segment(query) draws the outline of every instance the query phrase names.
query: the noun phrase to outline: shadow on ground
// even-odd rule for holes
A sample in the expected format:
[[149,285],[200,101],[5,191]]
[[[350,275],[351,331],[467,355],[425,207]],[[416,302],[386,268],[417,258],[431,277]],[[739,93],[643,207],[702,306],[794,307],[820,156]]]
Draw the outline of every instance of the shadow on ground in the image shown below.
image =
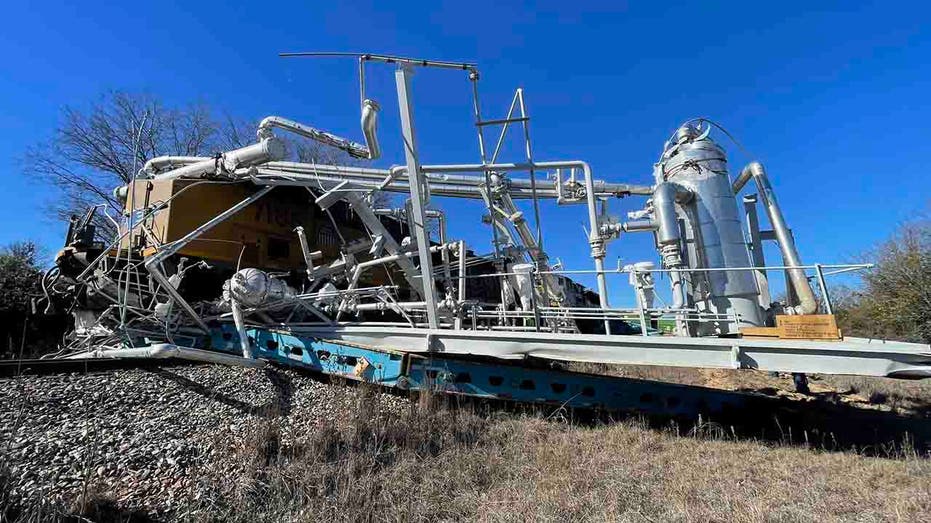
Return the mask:
[[253,415],[265,418],[288,415],[292,409],[293,384],[290,376],[274,367],[270,366],[264,369],[265,376],[274,388],[274,395],[263,403],[259,404],[232,397],[211,387],[174,372],[169,367],[152,369],[149,371],[162,378],[172,382],[189,391],[197,393],[205,398],[210,399],[231,407],[245,415]]
[[[477,399],[464,396],[448,396],[445,403],[456,408],[469,408],[481,412],[534,412],[545,417],[567,419],[575,423],[594,425],[641,418],[651,427],[658,430],[673,430],[681,435],[734,439],[752,439],[770,443],[834,451],[854,451],[869,455],[892,457],[911,455],[931,456],[931,404],[927,403],[907,414],[892,411],[866,408],[843,401],[842,394],[835,392],[816,392],[807,396],[796,395],[790,396],[780,395],[772,388],[747,389],[729,391],[699,386],[623,377],[613,377],[630,395],[630,408],[622,410],[590,409],[569,409],[559,405],[527,405],[504,400]],[[264,371],[275,390],[274,396],[260,405],[232,397],[166,369],[152,370],[158,375],[198,394],[233,407],[243,413],[268,418],[289,414],[292,402],[293,386],[290,376],[272,365]],[[356,382],[315,373],[300,369],[294,370],[321,382],[334,382],[342,386],[356,386]],[[381,391],[408,397],[412,393],[389,389]]]

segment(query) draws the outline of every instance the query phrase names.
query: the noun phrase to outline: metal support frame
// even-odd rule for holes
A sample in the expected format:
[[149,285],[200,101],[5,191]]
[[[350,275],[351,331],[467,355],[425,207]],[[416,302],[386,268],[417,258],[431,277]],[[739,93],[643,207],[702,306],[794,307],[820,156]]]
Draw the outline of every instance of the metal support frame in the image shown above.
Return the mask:
[[[618,224],[598,213],[598,202],[609,196],[651,195],[657,203],[654,187],[596,182],[587,163],[579,161],[534,162],[522,89],[517,89],[506,118],[482,121],[478,92],[478,70],[471,64],[431,61],[381,55],[350,54],[359,58],[361,102],[365,105],[364,62],[375,61],[399,65],[395,74],[406,166],[386,169],[327,166],[267,161],[277,155],[269,142],[226,154],[221,167],[214,158],[168,159],[167,163],[187,166],[160,175],[192,177],[219,169],[265,187],[174,242],[162,246],[144,265],[154,280],[209,336],[215,333],[167,279],[163,263],[190,242],[269,192],[277,185],[317,186],[331,189],[318,200],[322,208],[339,198],[348,201],[375,237],[371,260],[356,264],[349,248],[343,260],[315,268],[306,236],[297,228],[310,280],[320,282],[324,275],[354,270],[348,289],[310,292],[287,302],[244,310],[234,299],[231,314],[217,316],[223,330],[236,329],[243,357],[229,361],[252,366],[251,356],[269,357],[263,346],[251,346],[247,336],[303,335],[309,344],[345,344],[341,350],[357,350],[349,344],[365,344],[365,351],[383,349],[420,354],[441,346],[445,354],[520,360],[530,357],[567,361],[753,369],[800,373],[812,372],[902,377],[931,377],[931,353],[926,345],[853,341],[762,340],[750,338],[648,336],[648,319],[673,314],[691,322],[719,322],[723,317],[680,305],[661,309],[646,308],[639,300],[637,309],[613,309],[609,306],[606,275],[622,271],[604,270],[605,246],[621,232]],[[467,71],[472,85],[481,164],[423,166],[418,155],[410,77],[418,65]],[[546,285],[559,274],[595,274],[601,307],[551,307],[531,293],[531,310],[482,309],[490,304],[466,301],[467,277],[507,278],[513,274],[501,269],[506,257],[525,261],[529,255],[537,265],[532,274]],[[469,275],[465,242],[458,242],[458,290],[450,284],[449,251],[453,246],[442,233],[440,246],[432,248],[426,227],[430,195],[485,199],[491,217],[497,273]],[[543,243],[538,198],[556,198],[558,203],[581,203],[584,197],[589,216],[589,240],[594,271],[553,271],[547,266]],[[736,193],[752,176],[757,181],[775,232],[760,230],[753,199],[745,198],[753,266],[682,270],[676,267],[659,270],[678,277],[683,272],[752,271],[765,283],[766,269],[761,245],[769,236],[778,235],[792,283],[809,283],[793,245],[792,235],[781,216],[762,166],[753,162],[732,186]],[[415,246],[402,250],[361,195],[379,190],[406,191],[411,196],[407,213]],[[395,261],[403,267],[411,288],[421,293],[424,301],[397,302],[385,286],[355,290],[360,273],[367,267]],[[312,304],[327,297],[327,310],[377,311],[396,310],[407,322],[341,322],[329,319]],[[525,163],[495,163],[509,125],[520,123],[523,128],[526,158]],[[558,332],[562,319],[604,320],[607,335]],[[318,130],[284,119],[270,119],[263,128],[282,127],[319,140],[329,139]],[[432,255],[442,251],[448,301],[438,302]],[[640,319],[642,336],[612,336],[610,321]],[[573,169],[565,187],[558,173],[555,185],[537,185],[536,173],[549,169]],[[517,213],[516,198],[533,199],[536,232]],[[827,313],[833,312],[824,276],[847,270],[823,272],[832,266],[814,265]],[[505,126],[490,159],[482,129],[496,124]],[[320,322],[290,321],[299,306],[311,311]],[[177,352],[167,345],[158,349],[123,353],[151,357]],[[294,306],[287,319],[280,323],[268,313]],[[508,180],[505,172],[528,171],[531,179]],[[500,237],[526,249],[502,252]],[[575,168],[584,171],[584,194],[575,179]],[[273,359],[294,359],[294,352],[278,352]],[[244,314],[250,314],[259,327],[247,327]],[[553,332],[541,332],[541,323],[549,322]],[[420,264],[419,272],[413,263],[415,247]],[[636,230],[654,230],[653,224],[647,223]],[[469,313],[472,331],[463,327]],[[230,343],[220,352],[238,349]],[[126,235],[138,225],[131,220]],[[358,156],[363,146],[352,144]],[[390,256],[380,254],[382,243]],[[303,363],[314,354],[305,351]],[[661,168],[656,181],[664,182]],[[461,177],[455,173],[481,174]],[[131,275],[126,274],[127,293]],[[121,332],[133,331],[123,324]],[[409,363],[410,353],[400,360]],[[185,325],[188,334],[196,330]]]
[[438,319],[436,303],[435,282],[433,277],[432,262],[428,233],[426,229],[426,216],[425,209],[428,202],[428,196],[424,191],[424,181],[420,166],[416,141],[411,94],[411,77],[413,72],[409,65],[401,64],[396,71],[396,80],[403,140],[408,173],[411,199],[411,215],[419,257],[422,282],[423,296],[426,303],[427,320],[431,329],[438,329]]
[[[482,169],[483,182],[480,188],[480,192],[486,204],[492,232],[492,240],[494,256],[494,264],[498,272],[502,272],[504,266],[501,254],[501,243],[499,237],[499,222],[495,210],[495,197],[492,190],[491,173],[490,169]],[[481,162],[483,166],[489,164],[484,138],[484,126],[482,125],[481,106],[478,88],[478,83],[480,76],[477,70],[470,71],[469,78],[472,84],[474,122],[476,127]],[[507,300],[505,295],[506,289],[504,278],[499,278],[501,293],[500,299],[503,307]]]
[[313,282],[314,278],[314,271],[315,267],[313,262],[314,254],[310,250],[306,234],[304,228],[301,226],[297,226],[294,230],[298,236],[306,266],[306,271],[309,281]]
[[[467,264],[466,266],[467,257],[466,244],[461,239],[458,243],[458,279],[457,283],[458,291],[458,302],[461,308],[466,301],[466,280]],[[462,329],[462,318],[463,310],[458,310],[456,315],[455,328],[458,330]]]
[[[436,391],[512,401],[548,403],[554,406],[647,412],[665,415],[690,415],[725,412],[749,398],[730,392],[634,379],[602,376],[550,369],[531,369],[518,365],[484,361],[471,361],[434,355],[423,357],[338,343],[271,330],[251,329],[248,334],[257,340],[256,352],[261,361],[266,360],[359,381],[406,390]],[[230,330],[214,333],[215,344],[228,343],[221,334],[234,335]],[[369,365],[359,365],[364,359]]]
[[194,309],[169,282],[167,278],[161,270],[160,266],[162,262],[195,239],[270,192],[275,187],[269,186],[263,188],[221,213],[212,218],[183,237],[165,246],[161,250],[146,261],[144,266],[174,301],[178,303],[205,333],[210,330]]
[[[509,192],[498,194],[490,189],[490,170],[485,170],[486,186],[485,200],[491,217],[495,243],[496,259],[498,255],[498,244],[497,235],[498,217],[496,212],[499,204],[503,209],[506,220],[512,224],[520,240],[534,264],[535,270],[531,276],[532,280],[531,298],[535,315],[535,328],[540,330],[540,320],[537,308],[536,292],[538,271],[547,271],[549,267],[547,258],[542,245],[543,240],[535,172],[529,130],[529,119],[524,101],[522,88],[517,89],[509,107],[506,118],[482,121],[479,110],[477,84],[477,75],[472,75],[476,125],[478,129],[482,163],[487,164],[487,160],[482,131],[485,126],[503,125],[490,162],[495,163],[511,123],[521,123],[524,133],[526,161],[529,165],[530,185],[530,196],[533,202],[536,236],[534,237],[524,219],[517,220],[512,217],[521,216]],[[544,276],[539,282],[547,302],[551,299],[560,304],[564,298],[560,288],[552,277]],[[513,235],[504,227],[502,233],[513,241]],[[520,108],[520,117],[513,117],[516,106]],[[502,304],[507,302],[506,296],[502,296]],[[502,284],[502,294],[506,287]]]
[[824,309],[827,314],[833,315],[833,309],[827,285],[824,276],[822,264],[815,264],[816,275],[818,280],[819,286],[822,293]]
[[[536,241],[537,257],[544,254],[542,229],[536,183],[536,176],[535,169],[531,167],[529,173],[534,213],[535,224],[537,236]],[[524,134],[526,160],[532,166],[533,162],[532,143],[530,138],[529,123],[522,88],[517,88],[517,94],[521,115]]]
[[[394,260],[402,269],[405,279],[418,294],[425,295],[425,290],[421,276],[407,255],[402,251],[401,247],[384,227],[378,217],[367,202],[362,199],[355,190],[355,186],[349,182],[342,182],[317,198],[316,202],[324,211],[337,200],[346,200],[374,237],[380,237],[385,250],[398,258]],[[429,248],[429,238],[427,244]]]
[[769,290],[768,277],[765,270],[766,263],[763,248],[763,239],[761,234],[757,209],[757,194],[743,196],[743,202],[747,225],[747,231],[749,239],[748,245],[753,265],[762,268],[754,273],[760,290],[760,295],[759,302],[761,307],[768,308],[771,302],[771,298]]

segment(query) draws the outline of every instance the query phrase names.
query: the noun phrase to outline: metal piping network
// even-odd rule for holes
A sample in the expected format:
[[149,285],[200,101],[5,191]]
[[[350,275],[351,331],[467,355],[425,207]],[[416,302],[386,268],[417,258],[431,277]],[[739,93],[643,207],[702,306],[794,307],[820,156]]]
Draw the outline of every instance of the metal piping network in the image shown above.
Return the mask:
[[[291,162],[271,162],[260,167],[254,179],[265,181],[270,177],[291,178],[295,181],[306,180],[305,176],[313,176],[310,180],[341,181],[349,180],[369,188],[397,192],[408,192],[408,182],[399,178],[407,175],[406,166],[397,166],[389,170],[346,166],[314,165]],[[473,165],[425,165],[421,166],[432,195],[481,199],[480,186],[485,184],[485,176],[456,176],[450,172],[474,172]],[[619,183],[607,183],[602,180],[593,180],[596,197],[620,197],[628,195],[651,195],[652,187]],[[488,164],[487,169],[499,171],[514,171],[534,169],[545,169],[554,164],[563,164],[568,162],[536,162],[532,164],[515,163],[499,164]],[[508,179],[508,191],[513,199],[528,199],[532,197],[532,189],[529,180]],[[555,185],[548,187],[539,182],[536,189],[538,198],[560,199],[561,190]],[[575,202],[562,194],[562,204]],[[243,170],[240,174],[244,176],[250,174]],[[289,184],[284,179],[282,184]]]
[[817,302],[812,289],[803,269],[799,268],[802,264],[794,241],[777,200],[764,167],[760,162],[751,162],[741,172],[732,185],[736,196],[752,177],[755,181],[761,198],[787,266],[791,267],[788,272],[792,285],[798,296],[800,304],[794,307],[786,307],[786,313],[799,315],[812,314],[817,311]]
[[[591,255],[594,260],[600,305],[605,308],[610,306],[608,302],[606,276],[604,272],[605,242],[600,233],[597,209],[597,199],[604,192],[610,191],[611,195],[618,196],[630,194],[652,194],[652,187],[600,182],[601,191],[596,191],[596,182],[593,178],[590,166],[582,160],[525,163],[428,165],[421,166],[420,170],[424,175],[437,174],[444,176],[427,177],[433,194],[441,194],[443,190],[432,186],[452,179],[468,195],[480,196],[479,187],[484,180],[478,177],[449,176],[454,173],[483,173],[487,171],[508,172],[535,169],[580,168],[584,175],[585,193],[590,223],[590,237]],[[315,181],[331,176],[337,179],[359,181],[366,178],[379,182],[379,189],[388,189],[390,181],[401,174],[401,169],[383,170],[329,166],[315,166],[285,162],[267,165],[258,171],[261,176],[273,175],[285,178],[292,175],[295,180],[274,182],[261,178],[253,178],[256,182],[270,185],[289,184],[306,185],[307,181],[298,181],[301,177],[274,169],[293,170],[301,174],[313,175]],[[557,197],[555,187],[550,196],[541,192],[540,197]],[[606,332],[610,333],[609,322],[605,321]],[[399,190],[402,183],[395,183],[394,187]],[[404,189],[411,187],[408,182]]]
[[[589,240],[591,257],[594,261],[599,298],[599,303],[602,308],[610,308],[608,300],[606,276],[604,272],[604,259],[606,255],[605,240],[601,235],[598,219],[596,198],[594,192],[594,186],[590,168],[586,162],[575,162],[575,165],[567,165],[563,167],[581,167],[583,170],[586,193],[586,202],[590,223]],[[611,335],[610,321],[606,319],[604,323],[606,334]]]
[[[381,153],[377,138],[377,115],[379,107],[376,102],[367,99],[362,102],[361,126],[367,145],[362,145],[352,141],[295,121],[277,116],[268,116],[261,121],[257,130],[258,143],[224,153],[213,158],[182,156],[164,156],[151,159],[141,169],[140,174],[158,179],[172,179],[182,177],[200,177],[206,175],[234,172],[237,168],[249,167],[273,161],[283,160],[286,155],[286,148],[283,141],[273,135],[272,128],[276,127],[345,151],[353,157],[373,160],[379,158]],[[182,166],[157,175],[163,167],[172,167],[176,165]]]
[[[572,160],[567,161],[535,162],[531,164],[471,164],[422,166],[423,173],[455,173],[497,171],[515,171],[526,170],[531,167],[542,169],[571,168],[581,168],[583,172],[586,191],[586,201],[590,224],[589,242],[591,247],[591,255],[595,264],[600,306],[606,309],[610,306],[608,302],[606,276],[604,272],[604,259],[605,255],[604,240],[601,236],[598,220],[595,186],[590,166],[584,161]],[[605,320],[606,333],[610,334],[609,322]],[[642,188],[634,186],[627,186],[631,189],[638,189],[638,194]]]

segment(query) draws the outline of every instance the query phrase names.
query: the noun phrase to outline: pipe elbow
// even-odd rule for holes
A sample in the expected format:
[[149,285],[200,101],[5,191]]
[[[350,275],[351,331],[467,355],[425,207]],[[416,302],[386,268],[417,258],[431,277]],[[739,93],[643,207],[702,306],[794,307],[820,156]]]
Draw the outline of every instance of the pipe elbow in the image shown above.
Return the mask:
[[746,165],[735,180],[732,187],[735,195],[740,192],[751,178],[760,179],[765,176],[765,170],[762,164],[756,160]]
[[228,172],[232,172],[241,167],[249,167],[262,164],[271,161],[279,161],[283,159],[287,156],[287,149],[284,141],[274,136],[269,136],[260,139],[258,143],[235,150],[224,153],[221,156],[223,168]]
[[256,135],[257,139],[260,140],[269,137],[273,135],[272,128],[279,122],[280,117],[271,115],[273,116],[268,116],[262,119],[257,128]]
[[690,202],[694,196],[692,191],[682,185],[671,182],[662,182],[655,187],[653,193],[653,202],[657,232],[657,239],[660,244],[678,244],[680,239],[679,225],[675,205],[677,203],[684,204]]
[[361,125],[368,152],[368,159],[373,160],[378,159],[381,155],[380,147],[377,138],[377,115],[380,108],[376,102],[367,98],[363,103],[361,121]]
[[809,315],[817,312],[817,303],[812,292],[798,292],[800,304],[793,307],[787,307],[785,310],[788,315]]

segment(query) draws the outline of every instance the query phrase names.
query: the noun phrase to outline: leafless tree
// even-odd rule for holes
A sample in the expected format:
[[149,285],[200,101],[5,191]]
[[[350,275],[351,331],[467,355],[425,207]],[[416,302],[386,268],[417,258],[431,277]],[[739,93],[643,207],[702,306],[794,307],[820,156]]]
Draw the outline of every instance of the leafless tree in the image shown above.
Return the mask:
[[[114,188],[128,183],[147,159],[165,154],[194,156],[209,155],[219,151],[227,140],[222,128],[205,105],[193,105],[182,108],[167,107],[153,96],[112,91],[86,108],[67,106],[62,110],[61,121],[50,140],[32,147],[24,155],[24,169],[26,173],[58,188],[48,206],[58,217],[65,218],[82,213],[94,205],[105,204],[111,215],[118,215],[122,209],[112,193]],[[98,224],[105,232],[113,232],[107,220],[99,220]]]
[[[48,203],[50,212],[63,219],[82,214],[93,206],[103,204],[111,216],[119,216],[124,209],[113,195],[113,189],[128,183],[147,160],[161,155],[208,156],[254,143],[256,123],[227,115],[219,117],[205,104],[194,104],[182,107],[170,107],[152,95],[114,91],[104,95],[96,102],[85,107],[67,106],[62,110],[61,121],[50,140],[32,147],[24,154],[23,165],[25,173],[58,189]],[[292,156],[305,161],[345,164],[352,159],[341,151],[303,140],[290,140]],[[110,237],[115,230],[109,221],[99,216],[95,222],[102,237]]]

